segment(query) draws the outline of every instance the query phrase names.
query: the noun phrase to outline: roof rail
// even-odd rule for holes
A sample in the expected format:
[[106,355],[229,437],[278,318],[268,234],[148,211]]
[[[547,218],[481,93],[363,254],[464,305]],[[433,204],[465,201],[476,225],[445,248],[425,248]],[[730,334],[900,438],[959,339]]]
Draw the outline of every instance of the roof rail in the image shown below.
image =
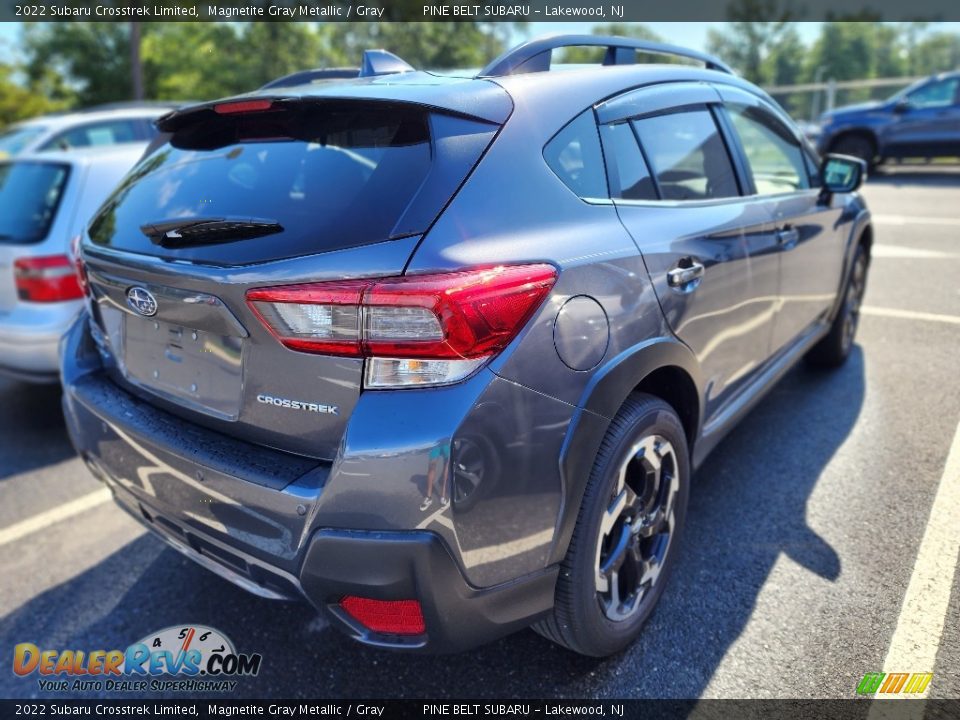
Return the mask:
[[569,47],[606,47],[606,53],[602,65],[627,65],[636,63],[636,51],[683,57],[703,62],[708,69],[717,70],[730,74],[735,74],[731,68],[718,59],[710,55],[678,46],[638,39],[613,36],[587,35],[554,35],[530,40],[513,48],[491,62],[480,72],[479,77],[494,77],[535,72],[547,71],[551,68],[552,50]]
[[413,71],[413,67],[394,54],[382,49],[364,50],[359,77],[368,77]]
[[359,77],[360,69],[356,67],[352,68],[344,67],[342,68],[319,68],[308,70],[298,71],[273,80],[262,86],[260,90],[290,87],[311,83],[320,80],[346,79]]

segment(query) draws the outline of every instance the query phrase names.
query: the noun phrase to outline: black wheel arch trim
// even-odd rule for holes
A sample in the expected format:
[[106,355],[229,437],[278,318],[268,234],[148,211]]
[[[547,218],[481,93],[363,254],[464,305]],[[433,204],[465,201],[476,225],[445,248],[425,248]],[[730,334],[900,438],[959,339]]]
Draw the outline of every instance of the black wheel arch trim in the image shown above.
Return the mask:
[[868,231],[872,233],[871,213],[865,206],[861,206],[852,223],[846,249],[845,249],[843,270],[840,277],[840,283],[837,290],[833,305],[830,310],[828,319],[831,323],[836,317],[842,305],[844,295],[843,291],[847,281],[857,249],[861,244],[864,234]]
[[628,396],[652,373],[663,368],[678,368],[687,374],[696,388],[698,406],[693,431],[688,439],[689,451],[692,457],[695,441],[700,435],[702,426],[703,384],[699,365],[693,352],[675,337],[657,337],[634,346],[614,357],[595,373],[582,394],[572,418],[560,453],[559,464],[560,475],[563,486],[562,502],[554,535],[553,545],[547,559],[548,565],[561,562],[567,551],[594,460],[611,421]]

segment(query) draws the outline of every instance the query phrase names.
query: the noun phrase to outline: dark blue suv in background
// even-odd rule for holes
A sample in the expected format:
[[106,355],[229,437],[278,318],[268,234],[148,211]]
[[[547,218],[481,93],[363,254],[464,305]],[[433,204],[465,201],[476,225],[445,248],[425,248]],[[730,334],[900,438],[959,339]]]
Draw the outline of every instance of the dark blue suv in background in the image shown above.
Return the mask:
[[929,158],[960,155],[960,71],[937,75],[920,81],[884,101],[877,101],[838,108],[822,115],[818,148],[822,153],[831,152],[858,157],[872,166],[889,158]]

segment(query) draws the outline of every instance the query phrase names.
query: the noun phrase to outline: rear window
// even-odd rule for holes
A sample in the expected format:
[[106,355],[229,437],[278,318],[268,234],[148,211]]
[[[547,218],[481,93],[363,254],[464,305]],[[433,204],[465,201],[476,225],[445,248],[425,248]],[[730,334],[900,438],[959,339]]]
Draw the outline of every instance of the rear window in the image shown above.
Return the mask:
[[[277,111],[218,116],[211,111],[200,111],[199,118],[180,127],[170,140],[136,166],[90,224],[89,233],[94,245],[132,252],[218,264],[234,265],[309,254],[383,241],[408,231],[394,235],[394,230],[429,173],[432,161],[429,113],[417,109],[342,102],[338,104],[299,104]],[[253,219],[274,222],[282,229],[254,238],[210,237],[177,248],[163,247],[146,236],[140,227],[173,222],[209,219]]]
[[18,162],[0,165],[0,243],[23,244],[38,242],[46,237],[56,215],[69,175],[69,167],[60,163]]

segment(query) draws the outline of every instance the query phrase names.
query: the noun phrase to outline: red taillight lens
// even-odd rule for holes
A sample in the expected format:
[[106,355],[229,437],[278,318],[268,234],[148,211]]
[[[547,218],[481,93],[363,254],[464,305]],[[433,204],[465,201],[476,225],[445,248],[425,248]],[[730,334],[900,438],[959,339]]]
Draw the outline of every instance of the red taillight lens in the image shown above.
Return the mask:
[[80,246],[82,241],[81,236],[77,235],[71,240],[70,253],[73,262],[79,288],[83,295],[89,294],[89,285],[87,275],[86,267],[81,255],[81,250]]
[[500,267],[484,270],[437,275],[409,276],[377,282],[364,296],[364,345],[367,355],[403,358],[470,359],[488,356],[502,350],[523,326],[550,291],[556,279],[556,269],[548,265]]
[[488,357],[507,345],[548,295],[556,279],[556,269],[549,265],[524,265],[449,273],[366,280],[281,286],[248,291],[247,298],[256,313],[285,346],[295,350],[336,355],[422,359],[472,359]]
[[378,633],[401,635],[419,635],[425,632],[425,624],[420,603],[415,600],[383,601],[346,595],[341,601],[340,606],[351,616],[367,628]]
[[68,255],[57,255],[29,258],[22,258],[15,261],[14,266],[15,283],[19,299],[32,302],[59,302],[83,298],[83,292],[78,281],[75,267]]

